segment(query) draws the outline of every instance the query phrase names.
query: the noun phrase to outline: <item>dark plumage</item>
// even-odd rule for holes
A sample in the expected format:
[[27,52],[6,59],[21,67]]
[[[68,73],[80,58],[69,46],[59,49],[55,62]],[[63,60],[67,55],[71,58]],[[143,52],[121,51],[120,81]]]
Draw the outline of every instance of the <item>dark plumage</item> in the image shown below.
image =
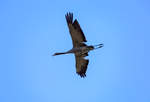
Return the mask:
[[82,77],[85,77],[86,76],[86,72],[89,61],[90,60],[84,58],[87,56],[88,56],[88,52],[91,50],[95,49],[100,48],[104,45],[102,44],[101,44],[94,46],[88,46],[84,43],[86,42],[87,42],[87,41],[83,32],[76,18],[73,22],[73,13],[67,13],[65,16],[69,30],[70,34],[72,39],[73,47],[72,49],[66,52],[58,53],[56,53],[52,56],[64,54],[73,53],[75,54],[76,64],[76,73]]

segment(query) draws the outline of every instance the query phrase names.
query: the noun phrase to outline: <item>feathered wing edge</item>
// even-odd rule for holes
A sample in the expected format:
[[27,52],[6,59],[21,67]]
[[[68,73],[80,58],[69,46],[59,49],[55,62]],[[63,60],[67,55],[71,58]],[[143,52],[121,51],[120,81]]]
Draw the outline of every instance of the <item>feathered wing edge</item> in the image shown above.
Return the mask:
[[78,22],[76,18],[75,21],[73,23],[74,28],[79,32],[80,32],[80,34],[82,37],[83,42],[87,42],[87,41],[83,32],[81,28],[79,23]]
[[65,16],[68,26],[70,24],[73,24],[73,13],[67,13]]
[[76,73],[82,77],[84,77],[82,78],[86,77],[86,73],[89,61],[88,59],[84,59],[84,57],[80,57],[76,56]]
[[65,15],[65,16],[69,30],[70,33],[73,41],[73,44],[76,45],[76,43],[80,43],[87,42],[86,38],[81,28],[79,23],[78,22],[76,18],[73,22],[73,13],[70,13],[70,12]]
[[[76,34],[80,34],[75,36],[81,36],[82,40],[80,40],[80,43],[79,41],[78,46],[82,47],[80,46],[86,46],[86,44],[82,43],[87,41],[81,28],[77,20],[75,19],[74,23],[73,20],[73,13],[70,13],[70,12],[66,14],[65,17],[69,28],[71,25],[75,31],[76,29],[76,32],[79,32]],[[76,62],[76,70],[77,74],[84,78],[85,76],[86,78],[86,72],[89,61],[88,59],[84,59],[85,56],[88,56],[87,52],[85,55],[81,56],[76,56],[75,54]],[[72,40],[74,40],[73,36],[74,38],[74,36],[75,35],[71,34]],[[69,32],[71,33],[73,32]],[[76,41],[72,41],[74,42]],[[69,29],[70,31],[70,28]]]

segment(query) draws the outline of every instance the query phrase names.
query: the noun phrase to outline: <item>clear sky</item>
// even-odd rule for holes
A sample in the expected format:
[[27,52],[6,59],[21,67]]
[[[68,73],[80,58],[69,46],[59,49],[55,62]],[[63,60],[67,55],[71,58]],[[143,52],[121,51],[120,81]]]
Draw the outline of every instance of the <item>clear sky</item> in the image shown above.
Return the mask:
[[[150,102],[150,27],[150,0],[1,0],[0,3],[0,74],[0,102]],[[84,32],[89,44],[96,44],[103,43],[104,47],[89,53],[89,57],[90,61],[87,72],[87,77],[83,79],[76,74],[75,65],[75,59],[73,54],[53,57],[52,54],[56,52],[66,51],[72,48],[72,42],[68,30],[65,18],[67,12],[74,12],[74,18],[77,18]]]

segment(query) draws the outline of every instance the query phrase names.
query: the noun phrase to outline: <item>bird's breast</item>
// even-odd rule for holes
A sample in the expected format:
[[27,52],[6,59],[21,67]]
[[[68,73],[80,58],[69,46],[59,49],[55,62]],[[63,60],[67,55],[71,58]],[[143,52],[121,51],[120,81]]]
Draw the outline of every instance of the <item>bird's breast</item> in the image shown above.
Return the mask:
[[78,48],[74,48],[72,49],[73,53],[75,53],[77,55],[81,55],[87,53],[88,53],[89,49],[88,51],[88,48],[84,47],[80,47]]

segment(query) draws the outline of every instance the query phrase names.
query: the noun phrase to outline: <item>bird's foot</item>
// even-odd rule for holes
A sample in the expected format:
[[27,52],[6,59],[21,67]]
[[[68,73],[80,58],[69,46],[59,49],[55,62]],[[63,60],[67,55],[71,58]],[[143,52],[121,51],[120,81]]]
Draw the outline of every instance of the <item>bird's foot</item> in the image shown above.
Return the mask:
[[94,49],[96,49],[100,48],[104,46],[103,44],[99,44],[97,45],[96,46],[95,44]]

